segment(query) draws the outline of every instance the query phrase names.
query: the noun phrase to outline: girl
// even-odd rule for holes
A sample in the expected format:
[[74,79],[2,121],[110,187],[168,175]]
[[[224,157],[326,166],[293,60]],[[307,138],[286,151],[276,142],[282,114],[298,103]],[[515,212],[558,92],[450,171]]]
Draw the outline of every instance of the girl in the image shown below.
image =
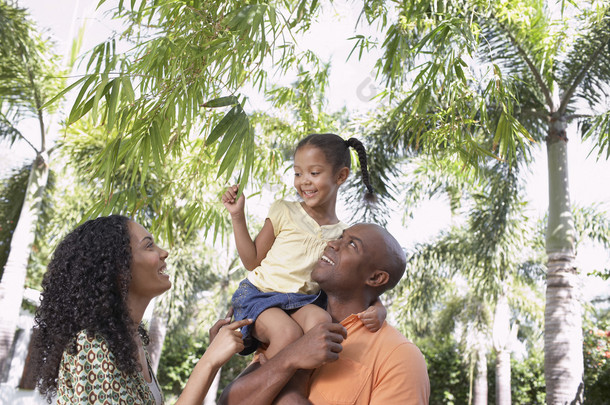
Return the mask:
[[[242,328],[245,348],[241,353],[245,355],[254,351],[260,342],[268,346],[264,355],[269,359],[316,324],[333,321],[324,309],[326,299],[320,292],[317,284],[311,280],[310,274],[320,257],[327,242],[338,238],[347,226],[338,219],[335,212],[338,189],[346,180],[350,171],[350,145],[358,152],[364,182],[368,190],[368,194],[372,196],[372,188],[369,182],[365,148],[359,140],[352,138],[346,141],[334,134],[312,134],[299,142],[294,155],[294,185],[303,202],[292,202],[280,200],[273,203],[261,231],[253,242],[248,232],[244,212],[245,198],[243,194],[237,199],[238,187],[234,185],[228,189],[221,199],[231,215],[237,250],[243,264],[249,272],[248,277],[241,282],[232,299],[236,320],[254,319],[255,323]],[[379,301],[360,315],[361,319],[371,331],[379,330],[387,312]]]

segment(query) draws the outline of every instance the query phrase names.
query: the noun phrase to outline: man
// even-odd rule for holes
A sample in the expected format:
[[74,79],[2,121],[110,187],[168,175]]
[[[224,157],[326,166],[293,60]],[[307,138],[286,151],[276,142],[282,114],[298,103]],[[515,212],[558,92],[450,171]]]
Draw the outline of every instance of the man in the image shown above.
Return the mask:
[[268,404],[272,403],[287,404],[429,404],[429,383],[425,361],[418,348],[385,322],[378,332],[370,333],[356,315],[373,304],[382,293],[394,287],[403,275],[405,267],[405,255],[397,241],[384,229],[374,224],[357,224],[345,230],[340,239],[328,243],[311,276],[328,296],[328,310],[334,322],[318,325],[267,361],[262,355],[225,389],[219,402],[223,404]]

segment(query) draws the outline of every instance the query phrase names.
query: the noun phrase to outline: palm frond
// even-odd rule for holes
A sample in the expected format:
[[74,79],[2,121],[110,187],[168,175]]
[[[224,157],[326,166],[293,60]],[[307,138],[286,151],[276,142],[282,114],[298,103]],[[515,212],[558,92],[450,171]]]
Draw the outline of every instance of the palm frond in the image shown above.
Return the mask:
[[596,145],[598,158],[610,159],[610,110],[593,116],[584,118],[579,121],[579,125],[580,129],[583,134],[583,139],[591,139]]
[[603,96],[608,96],[610,92],[607,84],[610,80],[610,52],[608,47],[610,42],[610,5],[606,4],[597,11],[597,17],[591,15],[591,11],[587,10],[579,16],[581,25],[576,39],[560,65],[557,80],[564,93],[561,95],[562,101],[560,111],[566,111],[569,105],[573,100],[573,95],[584,99],[592,106],[599,104]]

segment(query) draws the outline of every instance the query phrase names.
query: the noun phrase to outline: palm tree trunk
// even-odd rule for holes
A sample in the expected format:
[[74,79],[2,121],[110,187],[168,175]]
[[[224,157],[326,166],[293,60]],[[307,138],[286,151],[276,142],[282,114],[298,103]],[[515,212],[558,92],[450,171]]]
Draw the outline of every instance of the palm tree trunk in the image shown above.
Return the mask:
[[220,381],[221,372],[222,368],[216,373],[216,374],[214,379],[211,384],[207,394],[206,395],[204,399],[203,405],[216,405],[217,394]]
[[507,298],[505,294],[501,294],[498,298],[495,311],[493,329],[493,342],[496,355],[496,376],[495,381],[496,405],[511,405],[511,385],[510,346],[510,309]]
[[511,377],[510,354],[509,350],[504,349],[496,352],[496,379],[495,383],[496,399],[496,405],[511,405],[511,382],[510,384]]
[[560,404],[581,403],[583,383],[582,323],[581,290],[579,272],[575,265],[575,233],[568,184],[567,138],[565,134],[566,122],[559,117],[553,117],[547,140],[547,147],[549,182],[549,208],[546,247],[548,261],[544,336],[546,395],[547,404]]
[[160,309],[157,305],[154,311],[150,322],[149,335],[150,341],[147,349],[151,360],[151,367],[156,374],[157,372],[161,354],[167,330],[167,316],[166,312]]
[[474,388],[474,392],[472,404],[475,405],[487,405],[488,401],[488,391],[487,368],[487,351],[484,344],[482,341],[478,343],[475,375]]
[[46,153],[39,153],[36,158],[31,170],[29,178],[23,206],[12,239],[9,253],[0,285],[0,345],[0,376],[6,376],[10,362],[9,355],[13,342],[14,335],[23,296],[28,261],[35,238],[36,223],[41,211],[41,204],[48,177],[48,165]]

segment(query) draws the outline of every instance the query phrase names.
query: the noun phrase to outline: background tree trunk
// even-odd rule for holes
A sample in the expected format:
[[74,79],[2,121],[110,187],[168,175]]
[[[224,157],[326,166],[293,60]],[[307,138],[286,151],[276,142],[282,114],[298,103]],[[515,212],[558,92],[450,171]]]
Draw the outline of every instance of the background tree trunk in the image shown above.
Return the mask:
[[38,153],[31,170],[24,202],[17,225],[11,240],[10,250],[0,285],[0,374],[3,382],[7,375],[10,362],[9,355],[12,346],[23,295],[29,257],[35,238],[36,223],[41,211],[41,204],[48,177],[48,165],[46,153]]
[[204,399],[203,405],[216,405],[217,392],[218,390],[222,368],[217,372],[217,373],[214,379],[211,384],[207,394],[206,395]]
[[158,369],[160,358],[167,329],[167,314],[157,306],[156,306],[150,322],[149,333],[150,342],[147,349],[151,360],[151,367],[156,375]]
[[474,392],[472,404],[475,405],[487,405],[488,401],[488,392],[487,369],[487,351],[483,343],[479,341],[477,351],[477,357],[475,371]]
[[581,287],[578,271],[575,265],[575,236],[574,223],[570,203],[568,180],[567,139],[565,133],[565,121],[554,118],[551,123],[547,144],[549,187],[549,211],[546,244],[548,259],[545,317],[544,347],[545,357],[546,403],[551,404],[581,403],[583,378],[582,327]]
[[495,381],[496,405],[511,405],[511,376],[510,353],[510,309],[507,298],[505,294],[501,294],[498,298],[494,315],[493,334],[492,340],[496,354],[496,372]]
[[511,382],[510,384],[511,377],[510,350],[504,349],[496,352],[496,379],[495,383],[496,399],[496,405],[511,405]]

